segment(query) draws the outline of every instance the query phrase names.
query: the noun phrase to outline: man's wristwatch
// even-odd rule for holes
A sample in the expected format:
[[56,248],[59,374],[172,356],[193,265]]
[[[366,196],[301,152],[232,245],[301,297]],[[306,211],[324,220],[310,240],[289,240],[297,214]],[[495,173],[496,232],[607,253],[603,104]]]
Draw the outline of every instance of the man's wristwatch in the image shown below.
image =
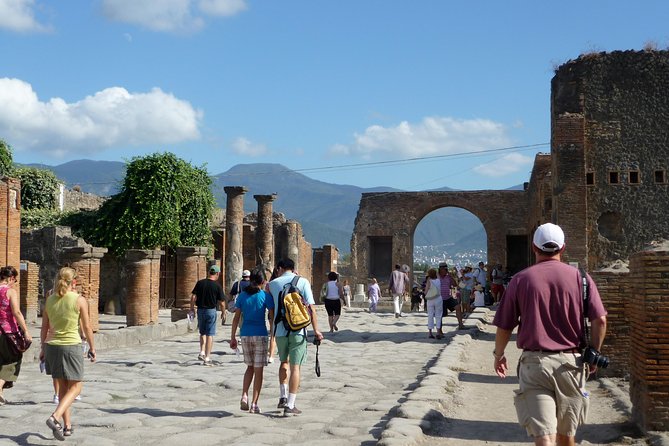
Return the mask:
[[494,349],[492,352],[493,356],[497,359],[500,359],[504,357],[504,356],[503,352],[501,355],[497,354],[497,353]]

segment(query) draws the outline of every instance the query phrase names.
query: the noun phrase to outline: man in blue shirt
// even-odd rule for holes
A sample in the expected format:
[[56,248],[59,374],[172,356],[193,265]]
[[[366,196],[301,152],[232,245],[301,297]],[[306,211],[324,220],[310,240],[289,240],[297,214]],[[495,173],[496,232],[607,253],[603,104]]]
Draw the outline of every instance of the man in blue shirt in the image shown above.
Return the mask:
[[[293,416],[300,415],[301,411],[295,406],[295,402],[300,383],[300,366],[306,362],[307,352],[307,332],[306,328],[296,332],[289,332],[281,323],[275,325],[275,335],[281,364],[279,370],[280,396],[278,408],[284,408],[284,416]],[[296,276],[294,272],[295,266],[293,259],[281,259],[277,264],[278,277],[269,283],[269,290],[273,298],[276,311],[280,310],[279,296],[285,285],[289,284]],[[317,314],[312,307],[315,303],[313,297],[311,285],[307,279],[300,277],[296,285],[306,304],[311,315],[312,325],[315,339],[322,340],[324,335],[318,330]]]

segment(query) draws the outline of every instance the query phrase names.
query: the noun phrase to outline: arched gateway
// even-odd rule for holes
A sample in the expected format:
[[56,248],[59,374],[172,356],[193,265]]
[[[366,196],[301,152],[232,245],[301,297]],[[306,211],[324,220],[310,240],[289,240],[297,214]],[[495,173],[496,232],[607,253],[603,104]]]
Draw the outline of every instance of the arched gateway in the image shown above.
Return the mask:
[[366,283],[368,277],[376,277],[381,282],[386,282],[395,263],[413,265],[413,255],[414,233],[419,222],[429,213],[442,207],[457,207],[465,209],[479,218],[485,229],[487,236],[488,263],[501,263],[515,270],[528,266],[529,247],[526,227],[528,218],[526,191],[485,191],[451,192],[416,192],[366,193],[362,194],[351,242],[351,263],[352,273],[357,283]]

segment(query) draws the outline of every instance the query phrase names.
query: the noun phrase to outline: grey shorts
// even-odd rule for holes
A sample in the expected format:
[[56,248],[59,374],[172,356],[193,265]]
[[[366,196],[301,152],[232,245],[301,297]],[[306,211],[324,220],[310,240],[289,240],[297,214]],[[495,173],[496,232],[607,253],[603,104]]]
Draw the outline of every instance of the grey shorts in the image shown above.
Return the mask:
[[558,433],[565,436],[575,436],[577,427],[586,421],[589,404],[589,395],[585,388],[587,374],[580,358],[580,354],[570,353],[553,353],[525,351],[521,356],[518,366],[519,390],[515,391],[514,403],[520,425],[526,428],[528,434],[534,437]]
[[84,363],[83,352],[80,344],[62,346],[47,344],[45,347],[45,357],[47,368],[53,379],[64,379],[70,381],[83,381],[84,371]]

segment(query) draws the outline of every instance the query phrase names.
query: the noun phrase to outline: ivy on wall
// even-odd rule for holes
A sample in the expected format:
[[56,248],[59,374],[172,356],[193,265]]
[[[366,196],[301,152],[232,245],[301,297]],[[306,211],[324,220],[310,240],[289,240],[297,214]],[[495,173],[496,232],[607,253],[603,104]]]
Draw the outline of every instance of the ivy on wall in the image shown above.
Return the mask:
[[57,199],[56,195],[58,188],[59,182],[53,171],[31,167],[18,167],[12,171],[11,176],[20,179],[21,183],[21,206],[23,210],[48,209],[56,209]]
[[13,159],[12,150],[10,146],[4,140],[0,139],[0,177],[9,176],[12,170],[13,166]]

